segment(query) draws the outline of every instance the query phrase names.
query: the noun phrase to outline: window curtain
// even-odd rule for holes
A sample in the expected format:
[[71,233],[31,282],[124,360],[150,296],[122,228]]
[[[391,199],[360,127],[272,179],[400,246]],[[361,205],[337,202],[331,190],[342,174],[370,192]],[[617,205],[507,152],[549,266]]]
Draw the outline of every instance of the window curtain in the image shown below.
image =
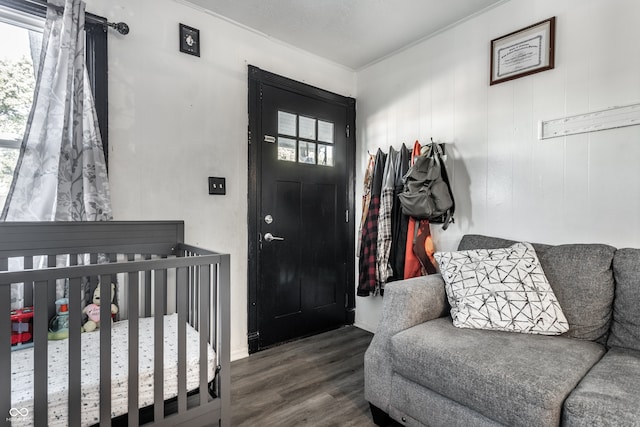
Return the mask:
[[[36,84],[34,97],[12,183],[0,219],[4,221],[99,221],[112,219],[110,196],[106,166],[96,112],[85,63],[85,34],[84,29],[85,3],[80,0],[49,0],[39,59],[36,63]],[[12,287],[12,308],[23,307],[23,285],[17,284]],[[21,270],[21,260],[9,259],[9,270]],[[57,297],[66,296],[65,283],[59,283],[57,287]],[[42,260],[34,260],[34,268],[44,267],[44,256]],[[58,259],[58,264],[66,265],[67,259]]]
[[36,74],[36,87],[33,102],[12,184],[0,219],[6,221],[89,221],[110,220],[112,216],[106,166],[93,98],[85,65],[85,42],[84,23],[85,3],[80,0],[50,0],[43,35],[41,52]]

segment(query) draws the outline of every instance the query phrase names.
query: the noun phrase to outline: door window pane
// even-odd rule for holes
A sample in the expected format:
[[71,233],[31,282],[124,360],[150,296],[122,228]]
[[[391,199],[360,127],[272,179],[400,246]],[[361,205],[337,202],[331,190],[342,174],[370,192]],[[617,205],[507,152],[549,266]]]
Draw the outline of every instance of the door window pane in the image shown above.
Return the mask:
[[299,119],[299,137],[301,138],[315,140],[316,138],[316,120],[308,117],[300,116]]
[[279,137],[278,140],[278,160],[281,160],[295,162],[296,160],[296,140],[292,139]]
[[315,148],[316,144],[309,142],[299,141],[299,163],[316,164],[315,155]]
[[326,166],[334,166],[334,147],[330,144],[334,144],[334,123],[283,111],[278,111],[278,160]]
[[329,166],[334,166],[333,150],[333,146],[322,145],[318,145],[318,165]]
[[293,136],[297,136],[296,121],[297,115],[281,111],[278,111],[278,133],[284,135]]
[[334,123],[318,120],[318,141],[329,143],[334,143]]

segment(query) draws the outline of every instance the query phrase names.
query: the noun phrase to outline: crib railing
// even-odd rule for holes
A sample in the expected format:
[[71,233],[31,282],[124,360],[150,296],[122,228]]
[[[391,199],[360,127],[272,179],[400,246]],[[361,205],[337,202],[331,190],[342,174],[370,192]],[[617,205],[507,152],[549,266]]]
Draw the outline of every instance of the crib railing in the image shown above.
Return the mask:
[[[81,426],[81,337],[83,290],[89,279],[106,285],[117,281],[123,301],[123,318],[129,319],[128,384],[128,425],[136,426],[140,424],[138,395],[139,331],[137,318],[154,317],[154,394],[153,425],[169,425],[219,414],[223,425],[229,425],[230,411],[229,310],[230,298],[229,255],[216,253],[182,244],[183,223],[173,221],[162,241],[149,242],[144,232],[145,225],[156,227],[167,223],[120,223],[126,227],[98,228],[102,236],[87,244],[87,237],[55,245],[51,248],[36,247],[44,240],[34,236],[31,242],[10,250],[0,244],[0,378],[11,379],[11,331],[10,326],[11,284],[24,283],[25,299],[33,304],[34,397],[33,420],[35,426],[48,424],[48,345],[48,328],[57,281],[63,280],[68,283],[69,319],[68,421],[70,426]],[[163,315],[177,312],[179,329],[177,338],[178,358],[178,380],[177,413],[165,416],[163,349],[164,344]],[[100,425],[111,425],[111,310],[100,310]],[[199,402],[194,405],[187,395],[186,358],[186,323],[193,326],[199,333]],[[2,380],[0,384],[0,422],[11,410],[11,381]],[[214,349],[219,373],[210,385],[208,376],[208,345]],[[69,255],[70,264],[77,264],[76,260],[89,257],[91,264],[56,267],[56,256]],[[25,269],[21,271],[7,271],[9,256],[22,257]],[[33,257],[45,255],[49,268],[33,269]],[[100,286],[100,301],[111,301],[111,286]],[[105,253],[108,263],[99,263],[98,253]],[[8,229],[0,225],[0,235],[5,236]],[[35,233],[28,225],[21,232]],[[135,230],[136,236],[127,235],[127,231]],[[58,230],[53,224],[49,224],[52,230]],[[169,248],[170,238],[175,241]]]

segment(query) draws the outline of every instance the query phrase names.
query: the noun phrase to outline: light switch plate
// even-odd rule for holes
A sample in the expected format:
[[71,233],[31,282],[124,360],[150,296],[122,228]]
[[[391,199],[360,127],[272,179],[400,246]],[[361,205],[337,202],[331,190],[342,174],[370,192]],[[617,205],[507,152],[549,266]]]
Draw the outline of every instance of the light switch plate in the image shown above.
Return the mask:
[[226,179],[222,177],[208,177],[209,189],[209,194],[216,195],[226,195]]

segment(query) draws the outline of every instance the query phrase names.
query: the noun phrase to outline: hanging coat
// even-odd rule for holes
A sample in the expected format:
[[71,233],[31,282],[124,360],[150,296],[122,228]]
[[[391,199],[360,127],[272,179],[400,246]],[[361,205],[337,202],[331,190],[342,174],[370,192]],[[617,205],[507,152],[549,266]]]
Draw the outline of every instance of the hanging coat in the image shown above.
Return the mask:
[[359,262],[359,282],[357,292],[357,296],[367,296],[376,292],[376,259],[379,210],[384,168],[386,160],[386,155],[379,149],[377,150],[372,182],[371,197],[365,223],[363,227],[361,236],[362,240]]
[[434,255],[435,250],[432,237],[430,231],[430,225],[428,220],[421,220],[416,222],[414,233],[415,235],[413,245],[413,253],[418,258],[421,268],[421,274],[425,275],[437,273],[436,262]]
[[[405,267],[405,278],[417,277],[423,275],[437,273],[436,262],[433,256],[435,251],[432,237],[430,231],[430,226],[428,220],[424,219],[418,220],[410,217],[407,236]],[[417,140],[412,153],[412,165],[416,157],[422,154],[422,148]]]
[[[415,254],[413,249],[415,240],[417,233],[416,227],[422,221],[418,221],[414,218],[410,216],[407,229],[407,237],[405,251],[404,279],[406,279],[423,275],[423,270],[420,261]],[[419,141],[415,141],[411,157],[411,165],[413,165],[416,157],[420,155],[421,151],[421,147]]]
[[362,230],[364,226],[366,220],[370,202],[373,173],[375,164],[376,155],[369,154],[368,159],[367,167],[365,172],[364,179],[362,202],[362,212],[358,235],[358,244],[356,253],[360,256],[362,237]]
[[[432,236],[430,230],[430,225],[429,220],[422,220],[416,221],[416,228],[414,232],[413,252],[420,262],[422,273],[424,275],[437,273],[437,264],[434,257],[435,249]],[[421,155],[425,155],[431,148],[430,144],[421,148]]]
[[404,188],[403,181],[403,177],[408,171],[411,159],[411,154],[405,144],[402,144],[400,151],[396,169],[394,198],[391,221],[392,227],[392,242],[389,259],[389,263],[392,270],[391,275],[387,280],[387,282],[402,280],[404,276],[405,254],[409,217],[403,214],[399,197]]
[[377,262],[377,289],[383,289],[388,278],[393,274],[389,264],[389,259],[392,242],[392,213],[394,197],[396,169],[399,153],[391,146],[387,155],[383,176],[383,181],[380,200],[380,204],[378,224],[377,250],[376,254]]

